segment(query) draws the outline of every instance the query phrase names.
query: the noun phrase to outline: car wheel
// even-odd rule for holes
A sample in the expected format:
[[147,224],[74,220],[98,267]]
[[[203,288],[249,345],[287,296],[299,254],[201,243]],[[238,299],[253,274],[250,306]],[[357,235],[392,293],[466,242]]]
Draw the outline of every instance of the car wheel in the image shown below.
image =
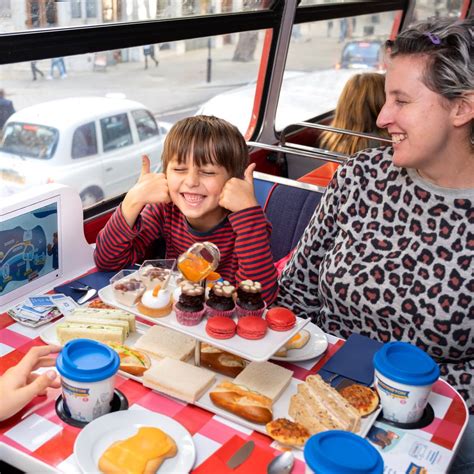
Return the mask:
[[84,208],[89,207],[98,202],[104,197],[103,192],[98,188],[89,188],[85,190],[80,194],[82,204]]

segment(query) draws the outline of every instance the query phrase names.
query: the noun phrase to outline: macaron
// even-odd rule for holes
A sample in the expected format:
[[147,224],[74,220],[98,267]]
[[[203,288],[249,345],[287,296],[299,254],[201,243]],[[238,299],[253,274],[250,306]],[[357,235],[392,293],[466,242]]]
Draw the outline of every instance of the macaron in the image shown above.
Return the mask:
[[277,331],[287,331],[291,329],[295,326],[296,322],[296,317],[294,313],[290,310],[286,308],[280,307],[276,307],[269,309],[266,315],[266,320],[270,329]]
[[264,337],[267,330],[267,322],[259,316],[247,316],[239,319],[237,326],[237,334],[241,337],[247,339],[260,339]]
[[215,316],[208,319],[206,325],[206,331],[208,335],[214,338],[219,339],[226,339],[230,338],[234,336],[236,331],[236,323],[230,318],[223,316]]

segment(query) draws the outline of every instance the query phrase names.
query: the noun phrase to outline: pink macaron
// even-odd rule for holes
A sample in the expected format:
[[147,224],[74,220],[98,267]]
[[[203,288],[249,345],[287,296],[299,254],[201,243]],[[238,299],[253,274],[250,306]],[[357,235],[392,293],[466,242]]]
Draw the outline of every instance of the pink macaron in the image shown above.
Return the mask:
[[282,307],[275,307],[268,310],[265,318],[267,322],[270,329],[277,331],[287,331],[291,329],[295,326],[296,322],[296,317],[294,313],[290,310],[286,308]]
[[247,339],[254,339],[254,340],[263,338],[265,336],[267,329],[267,322],[259,316],[245,316],[247,317],[240,318],[237,325],[237,334],[241,337]]

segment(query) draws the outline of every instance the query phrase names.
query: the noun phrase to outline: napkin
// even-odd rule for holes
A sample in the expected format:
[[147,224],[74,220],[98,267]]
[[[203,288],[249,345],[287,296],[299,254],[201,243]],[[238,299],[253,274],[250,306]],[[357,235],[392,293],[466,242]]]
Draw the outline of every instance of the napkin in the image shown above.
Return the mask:
[[57,293],[61,293],[67,296],[69,296],[75,301],[81,298],[84,294],[84,292],[74,290],[69,287],[82,287],[88,285],[92,288],[99,290],[108,285],[110,279],[118,272],[115,271],[111,272],[97,272],[86,275],[81,277],[66,284],[55,287],[54,290]]
[[373,355],[381,348],[383,344],[360,334],[353,333],[344,344],[326,363],[318,373],[327,381],[336,382],[332,385],[337,385],[341,381],[340,377],[336,378],[337,375],[347,378],[368,386],[373,383],[374,376]]
[[235,469],[229,468],[226,463],[247,440],[245,440],[237,435],[234,435],[212,455],[197,467],[192,474],[202,474],[217,473],[221,474],[230,473],[240,474],[257,473],[262,473],[266,471],[268,465],[274,457],[274,451],[270,449],[266,449],[260,446],[256,443],[253,451],[248,459]]

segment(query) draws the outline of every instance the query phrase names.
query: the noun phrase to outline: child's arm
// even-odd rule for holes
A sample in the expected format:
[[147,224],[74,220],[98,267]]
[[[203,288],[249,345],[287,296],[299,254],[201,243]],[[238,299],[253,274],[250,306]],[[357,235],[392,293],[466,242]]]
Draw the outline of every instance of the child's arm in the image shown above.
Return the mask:
[[165,174],[150,173],[150,163],[148,157],[144,156],[142,160],[142,171],[137,184],[132,187],[125,197],[121,205],[112,216],[97,237],[94,258],[97,267],[102,270],[116,270],[143,259],[150,244],[160,236],[161,225],[163,221],[162,206],[151,206],[146,204],[156,204],[170,202]]
[[228,218],[236,234],[235,249],[239,264],[236,280],[241,281],[249,279],[262,283],[262,295],[268,305],[275,299],[278,290],[277,281],[277,272],[274,264],[270,246],[271,225],[267,220],[255,197],[253,182],[253,172],[256,164],[252,164],[247,167],[244,175],[244,179],[232,178],[224,185],[219,204],[232,212]]
[[0,405],[0,421],[5,420],[19,411],[35,397],[38,395],[45,395],[48,387],[56,388],[60,388],[60,380],[56,371],[50,370],[40,375],[31,373],[35,370],[41,367],[49,367],[55,365],[55,359],[47,356],[50,354],[59,352],[61,348],[56,346],[37,346],[30,349],[29,351],[18,364],[8,369],[0,379],[0,398],[2,402]]

